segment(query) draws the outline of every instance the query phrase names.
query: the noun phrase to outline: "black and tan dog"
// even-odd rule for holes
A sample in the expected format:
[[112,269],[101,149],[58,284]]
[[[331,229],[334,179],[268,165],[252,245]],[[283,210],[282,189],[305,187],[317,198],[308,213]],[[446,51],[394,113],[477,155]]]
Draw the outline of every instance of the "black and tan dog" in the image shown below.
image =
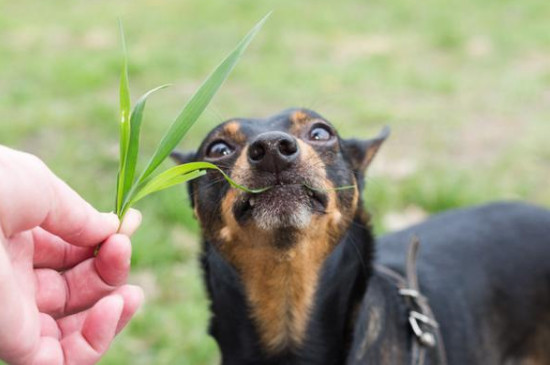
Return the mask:
[[[388,134],[387,129],[372,140],[342,139],[327,120],[311,110],[292,109],[267,119],[236,119],[225,122],[208,135],[195,154],[172,154],[180,162],[205,160],[219,165],[237,182],[250,188],[273,187],[260,194],[251,194],[230,187],[218,172],[212,172],[188,185],[191,201],[203,232],[202,263],[212,311],[210,331],[219,344],[224,364],[377,364],[446,363],[440,345],[445,345],[448,364],[461,365],[484,364],[550,364],[550,211],[516,203],[501,203],[445,213],[404,231],[382,237],[377,244],[377,255],[374,259],[374,241],[361,197],[366,169]],[[403,274],[406,250],[412,234],[417,234],[422,245],[418,260],[418,279],[421,291],[428,299],[439,326],[436,346],[428,350],[423,360],[411,352],[418,339],[414,334],[427,328],[412,328],[410,302],[397,290],[395,278],[374,267],[381,264]]]

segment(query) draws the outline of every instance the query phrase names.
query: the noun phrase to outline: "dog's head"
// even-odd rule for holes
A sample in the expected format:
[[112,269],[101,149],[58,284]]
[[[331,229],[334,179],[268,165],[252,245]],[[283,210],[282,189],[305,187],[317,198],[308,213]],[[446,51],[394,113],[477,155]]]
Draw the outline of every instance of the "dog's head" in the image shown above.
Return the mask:
[[[223,123],[208,134],[196,153],[189,154],[173,153],[173,157],[179,162],[202,161],[212,162],[220,167],[239,184],[254,189],[269,187],[267,191],[257,194],[244,192],[231,188],[217,171],[210,172],[204,177],[193,182],[190,187],[191,199],[196,214],[209,239],[226,241],[234,235],[241,235],[245,232],[254,232],[275,237],[279,234],[296,234],[329,225],[333,228],[330,236],[337,236],[355,214],[359,201],[365,170],[388,134],[387,128],[377,137],[371,140],[341,139],[332,124],[315,112],[304,109],[291,109],[266,119],[233,119]],[[285,240],[272,240],[281,249],[287,248]]]
[[297,348],[302,343],[322,265],[330,253],[342,238],[354,219],[366,223],[360,199],[365,170],[388,134],[387,128],[376,138],[368,140],[341,139],[333,125],[317,113],[304,109],[292,109],[266,119],[233,119],[223,123],[208,134],[196,153],[188,154],[174,153],[173,157],[179,162],[206,161],[216,164],[237,183],[251,189],[270,188],[258,194],[244,192],[231,187],[219,172],[211,170],[204,177],[192,181],[189,186],[190,196],[206,242],[213,246],[237,271],[246,291],[246,296],[264,348],[271,353]]

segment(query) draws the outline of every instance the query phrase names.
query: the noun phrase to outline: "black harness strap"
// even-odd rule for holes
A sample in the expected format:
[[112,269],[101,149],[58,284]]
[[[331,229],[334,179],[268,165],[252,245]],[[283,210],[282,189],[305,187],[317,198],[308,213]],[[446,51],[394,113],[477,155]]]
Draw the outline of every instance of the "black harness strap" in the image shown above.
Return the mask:
[[406,263],[406,279],[397,272],[385,266],[380,265],[376,265],[375,268],[378,272],[392,279],[396,284],[400,296],[404,297],[408,310],[407,316],[410,326],[415,337],[412,342],[411,357],[411,365],[422,365],[426,362],[427,350],[434,349],[437,351],[438,365],[447,365],[446,354],[443,341],[438,324],[430,307],[427,298],[420,293],[416,267],[416,260],[420,242],[415,235],[411,240],[408,249]]

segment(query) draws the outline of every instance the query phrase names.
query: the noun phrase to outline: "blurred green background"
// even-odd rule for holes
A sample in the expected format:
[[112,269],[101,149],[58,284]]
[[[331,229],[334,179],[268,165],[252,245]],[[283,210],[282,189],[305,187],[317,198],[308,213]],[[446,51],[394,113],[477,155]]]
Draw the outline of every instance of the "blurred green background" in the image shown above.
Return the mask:
[[[274,13],[214,102],[182,143],[182,150],[195,148],[208,130],[223,120],[237,116],[266,116],[293,105],[315,109],[336,125],[343,136],[369,137],[388,124],[394,131],[370,170],[366,199],[378,233],[412,223],[438,211],[498,199],[523,199],[550,207],[550,30],[550,2],[537,0],[353,1],[234,0],[230,1],[48,1],[41,2],[0,0],[0,143],[37,154],[89,201],[103,210],[112,210],[118,154],[117,91],[121,57],[116,17],[123,16],[130,58],[130,82],[134,100],[148,89],[167,82],[175,85],[155,95],[147,106],[142,139],[142,160],[149,157],[157,141],[194,89],[255,22],[271,9]],[[206,334],[208,312],[196,259],[198,249],[197,228],[188,207],[183,186],[157,195],[138,206],[144,214],[144,224],[135,236],[131,282],[143,285],[148,299],[140,314],[117,340],[101,364],[213,364],[219,361],[216,345]]]

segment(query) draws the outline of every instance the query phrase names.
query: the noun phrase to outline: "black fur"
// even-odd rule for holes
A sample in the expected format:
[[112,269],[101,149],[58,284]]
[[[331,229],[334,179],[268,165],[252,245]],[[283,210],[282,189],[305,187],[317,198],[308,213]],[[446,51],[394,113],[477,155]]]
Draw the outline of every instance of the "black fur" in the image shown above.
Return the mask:
[[[537,357],[531,364],[550,364],[550,211],[520,203],[496,203],[477,207],[452,211],[438,215],[423,223],[402,231],[384,236],[378,242],[378,262],[403,273],[406,247],[413,233],[420,238],[421,247],[418,259],[418,275],[421,289],[428,298],[435,315],[439,321],[450,364],[520,364],[535,353]],[[357,341],[350,355],[350,363],[385,363],[378,360],[385,355],[375,350],[372,354],[358,355]],[[366,300],[361,309],[356,336],[358,340],[364,335],[362,328],[367,325],[369,308]],[[382,294],[391,299],[391,294]]]
[[320,282],[315,306],[307,334],[307,339],[299,354],[299,364],[343,364],[347,358],[349,349],[353,340],[353,331],[355,319],[355,311],[365,295],[368,281],[372,274],[372,267],[374,243],[373,238],[367,225],[357,218],[335,250],[327,259]]

